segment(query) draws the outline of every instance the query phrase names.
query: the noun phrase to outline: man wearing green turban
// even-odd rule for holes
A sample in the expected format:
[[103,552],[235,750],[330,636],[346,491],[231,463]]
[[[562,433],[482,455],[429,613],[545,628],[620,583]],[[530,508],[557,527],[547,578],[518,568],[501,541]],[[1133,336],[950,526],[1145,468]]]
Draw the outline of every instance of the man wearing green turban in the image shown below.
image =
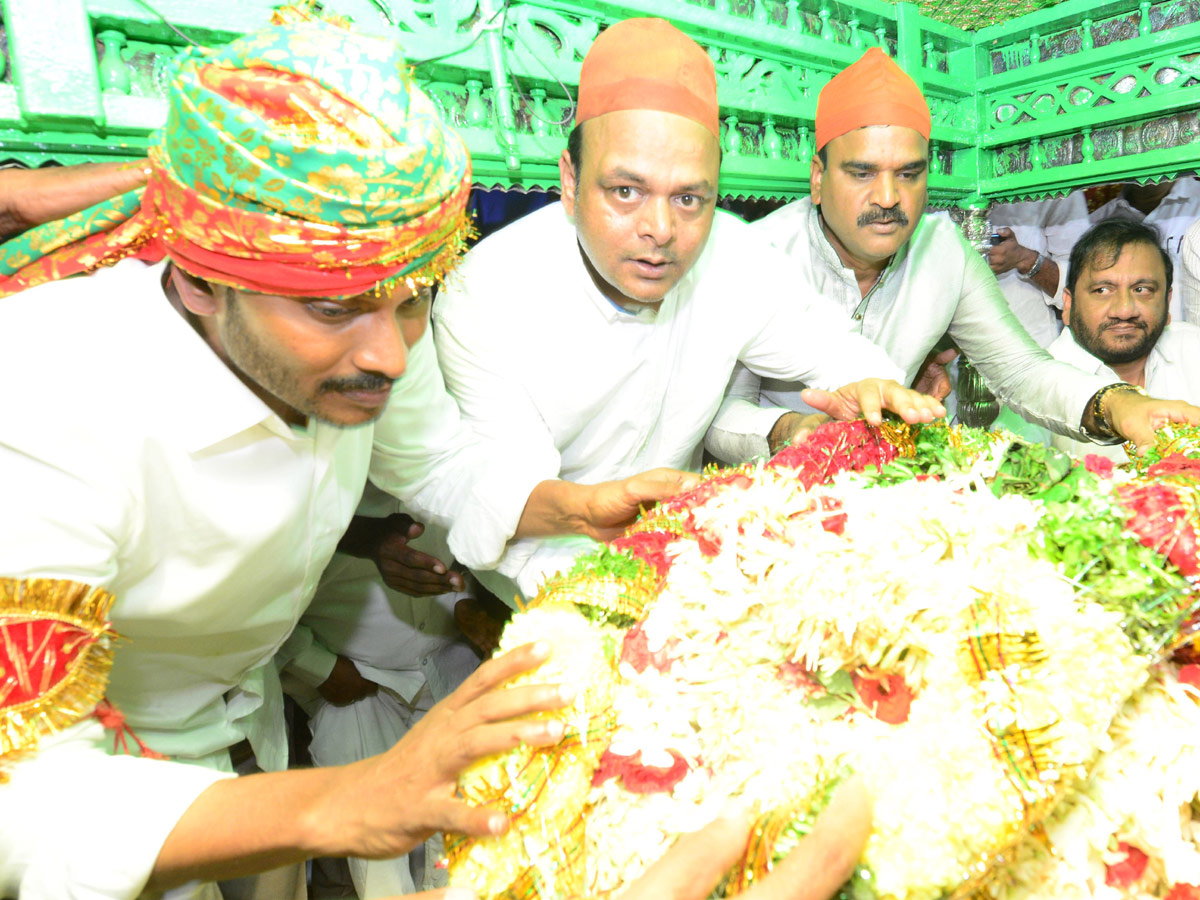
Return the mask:
[[[426,329],[431,286],[455,263],[465,239],[469,162],[465,147],[414,83],[395,43],[318,21],[268,27],[218,50],[185,52],[168,94],[168,121],[151,148],[146,187],[24,234],[0,250],[6,344],[0,359],[0,577],[68,579],[112,593],[111,626],[119,638],[103,706],[85,707],[67,723],[39,712],[59,703],[53,687],[79,676],[68,664],[77,639],[45,640],[34,609],[0,639],[0,897],[120,897],[290,864],[309,855],[396,856],[439,827],[481,835],[505,828],[505,816],[455,800],[455,776],[473,759],[514,745],[557,740],[560,722],[518,718],[568,700],[550,685],[495,694],[492,689],[544,660],[548,648],[524,648],[485,665],[388,753],[346,767],[286,772],[280,687],[272,659],[297,622],[353,514],[368,476],[422,517],[448,525],[452,552],[472,566],[496,561],[510,537],[573,531],[608,534],[648,503],[687,484],[673,471],[587,487],[540,479],[517,457],[477,442],[445,391]],[[265,774],[232,779],[229,748],[247,740]]]

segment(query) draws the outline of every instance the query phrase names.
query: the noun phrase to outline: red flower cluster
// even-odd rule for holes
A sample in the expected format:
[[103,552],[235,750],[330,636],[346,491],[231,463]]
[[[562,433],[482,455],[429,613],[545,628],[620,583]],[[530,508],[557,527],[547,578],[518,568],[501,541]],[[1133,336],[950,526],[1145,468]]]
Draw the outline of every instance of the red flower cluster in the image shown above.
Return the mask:
[[815,430],[805,441],[783,449],[767,463],[767,467],[792,469],[796,471],[796,477],[807,488],[828,482],[834,475],[846,470],[861,471],[872,465],[880,468],[898,456],[898,449],[882,438],[877,429],[860,420],[828,423]]
[[1148,862],[1148,857],[1143,851],[1125,842],[1119,842],[1118,849],[1125,854],[1125,858],[1106,867],[1105,883],[1110,887],[1123,888],[1128,887],[1140,879],[1144,872]]
[[702,505],[715,496],[720,488],[726,485],[745,490],[753,484],[752,478],[737,469],[727,472],[710,476],[690,491],[675,496],[660,503],[657,511],[667,515],[671,515],[687,512]]
[[668,750],[674,762],[669,768],[643,765],[641,761],[641,750],[630,756],[619,756],[606,749],[593,776],[592,785],[596,786],[611,778],[619,778],[627,791],[637,794],[662,793],[668,792],[688,774],[689,766],[682,756],[674,750]]
[[677,536],[668,532],[658,531],[647,531],[624,535],[610,542],[610,548],[625,551],[653,567],[660,579],[665,578],[674,560],[665,553],[666,547],[676,540]]
[[678,642],[675,638],[669,639],[663,647],[653,652],[649,651],[648,642],[642,622],[638,622],[627,631],[623,639],[620,661],[629,663],[638,674],[644,672],[648,666],[652,665],[659,671],[665,673],[670,669],[672,662],[669,652]]
[[1086,471],[1099,477],[1106,478],[1111,478],[1114,470],[1114,464],[1112,460],[1098,454],[1087,454],[1084,458],[1084,464]]
[[896,674],[877,676],[862,674],[853,674],[852,679],[859,698],[877,720],[890,724],[901,724],[907,721],[914,695],[902,676]]
[[1139,482],[1120,486],[1116,491],[1121,503],[1130,515],[1125,525],[1139,536],[1142,544],[1167,557],[1184,576],[1200,574],[1200,566],[1197,561],[1197,537],[1195,528],[1178,493],[1167,485],[1160,482],[1148,483]]
[[1200,459],[1193,459],[1180,454],[1176,454],[1167,457],[1151,465],[1148,470],[1149,476],[1157,476],[1179,474],[1189,475],[1196,478],[1200,478]]

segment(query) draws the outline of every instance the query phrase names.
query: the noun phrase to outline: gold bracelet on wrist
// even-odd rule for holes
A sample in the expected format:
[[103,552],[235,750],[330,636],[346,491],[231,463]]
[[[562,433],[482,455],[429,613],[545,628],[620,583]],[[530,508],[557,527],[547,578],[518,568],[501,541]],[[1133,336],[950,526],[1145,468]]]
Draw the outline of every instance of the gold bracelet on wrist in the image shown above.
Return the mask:
[[1119,382],[1107,386],[1096,392],[1093,396],[1090,407],[1093,423],[1093,427],[1090,432],[1092,436],[1102,441],[1117,443],[1123,438],[1112,426],[1108,413],[1108,400],[1114,393],[1136,393],[1146,397],[1146,391],[1139,386],[1123,382]]

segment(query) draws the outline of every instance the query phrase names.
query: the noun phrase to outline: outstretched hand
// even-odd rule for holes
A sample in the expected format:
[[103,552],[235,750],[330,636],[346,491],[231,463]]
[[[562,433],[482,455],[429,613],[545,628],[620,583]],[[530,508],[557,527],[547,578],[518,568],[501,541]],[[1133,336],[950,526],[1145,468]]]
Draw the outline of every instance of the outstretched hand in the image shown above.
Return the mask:
[[456,796],[457,777],[475,761],[521,745],[546,746],[557,743],[565,733],[563,723],[555,719],[526,717],[534,713],[558,709],[573,701],[573,690],[555,685],[531,685],[505,689],[507,681],[542,664],[550,655],[549,645],[540,642],[523,646],[483,664],[457,690],[435,706],[388,752],[335,770],[337,776],[314,815],[323,816],[323,831],[337,842],[334,855],[350,855],[367,858],[388,858],[404,854],[439,829],[475,836],[499,835],[507,831],[508,819],[500,810],[471,806]]
[[872,378],[852,383],[831,391],[808,388],[800,394],[806,403],[836,419],[846,421],[862,416],[871,425],[881,425],[883,409],[893,411],[909,424],[927,423],[946,414],[945,408],[937,398],[904,387],[896,381]]
[[619,537],[626,527],[633,523],[642,508],[692,489],[701,481],[700,475],[669,468],[657,468],[624,479],[587,486],[590,492],[587,503],[586,520],[579,532],[602,542]]
[[1171,423],[1200,425],[1200,408],[1186,401],[1162,400],[1130,392],[1112,394],[1107,401],[1110,424],[1115,432],[1138,447],[1139,453],[1143,453],[1155,444],[1155,430]]

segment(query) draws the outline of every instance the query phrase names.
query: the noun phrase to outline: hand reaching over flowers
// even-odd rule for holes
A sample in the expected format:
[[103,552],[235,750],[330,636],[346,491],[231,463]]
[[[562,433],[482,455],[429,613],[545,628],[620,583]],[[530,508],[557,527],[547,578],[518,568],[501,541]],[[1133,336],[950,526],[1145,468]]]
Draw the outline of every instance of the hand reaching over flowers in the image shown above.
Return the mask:
[[865,379],[830,391],[808,388],[801,393],[803,401],[836,419],[847,420],[862,417],[875,426],[882,423],[882,410],[891,410],[910,424],[927,423],[946,414],[945,407],[936,398],[904,387],[897,382],[883,379]]

